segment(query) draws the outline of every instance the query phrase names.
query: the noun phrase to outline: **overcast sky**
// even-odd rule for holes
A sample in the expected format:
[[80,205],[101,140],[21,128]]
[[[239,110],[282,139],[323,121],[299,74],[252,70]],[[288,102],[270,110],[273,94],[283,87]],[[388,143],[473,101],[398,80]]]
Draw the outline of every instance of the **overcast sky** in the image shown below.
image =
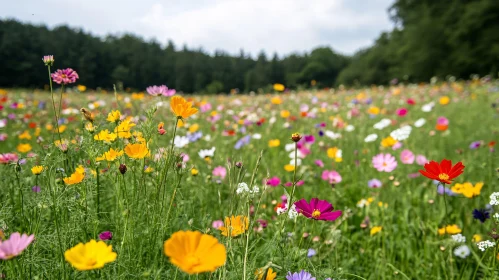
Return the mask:
[[217,49],[236,54],[241,48],[255,56],[262,49],[269,54],[275,52],[284,55],[294,52],[302,52],[309,51],[315,47],[327,45],[344,54],[352,54],[361,48],[371,45],[382,31],[389,31],[393,25],[389,20],[387,10],[394,0],[162,0],[5,0],[0,11],[0,19],[13,18],[26,22],[45,24],[52,27],[62,24],[80,28],[95,35],[133,33],[147,39],[153,38],[162,43],[166,43],[169,38],[179,47],[186,43],[189,48],[202,48],[211,53]]

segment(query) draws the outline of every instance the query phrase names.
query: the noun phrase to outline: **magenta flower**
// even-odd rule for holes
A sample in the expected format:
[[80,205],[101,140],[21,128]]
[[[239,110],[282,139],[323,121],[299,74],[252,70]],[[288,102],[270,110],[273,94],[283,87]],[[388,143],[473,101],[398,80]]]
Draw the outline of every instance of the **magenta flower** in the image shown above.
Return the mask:
[[107,240],[111,240],[113,236],[112,234],[113,233],[109,231],[105,231],[99,234],[99,239],[104,240],[102,241]]
[[368,187],[371,188],[380,188],[382,186],[382,182],[380,180],[376,179],[372,179],[368,181]]
[[320,200],[317,198],[312,198],[309,204],[304,198],[294,203],[295,206],[298,213],[300,213],[306,217],[318,220],[322,220],[333,221],[340,217],[343,211],[333,211],[334,209],[330,203],[325,200]]
[[226,176],[227,171],[226,171],[225,167],[219,166],[217,167],[215,167],[212,173],[214,177],[215,176],[221,177],[222,181]]
[[281,181],[278,177],[273,177],[269,179],[266,184],[271,186],[274,187],[279,186],[279,185]]
[[429,160],[423,155],[417,155],[416,158],[416,162],[418,165],[422,165],[422,166],[429,162]]
[[318,159],[319,160],[315,160],[315,164],[320,167],[322,167],[320,168],[324,167],[324,164],[322,160]]
[[77,79],[79,79],[77,72],[70,68],[67,68],[63,70],[59,69],[55,72],[51,74],[51,76],[54,82],[58,84],[62,84],[67,85],[65,84],[75,83]]
[[211,103],[206,102],[206,103],[201,104],[199,107],[199,108],[202,113],[212,110],[212,106]]
[[324,170],[322,174],[322,179],[330,182],[328,183],[331,184],[336,184],[341,182],[342,180],[342,179],[341,175],[337,172],[333,170],[333,171]]
[[147,93],[153,96],[159,96],[161,95],[169,97],[169,96],[173,96],[176,92],[176,90],[174,89],[167,89],[169,88],[165,85],[162,85],[158,86],[154,85],[155,86],[150,86],[146,88]]
[[407,114],[408,110],[405,108],[400,108],[399,110],[398,108],[396,112],[398,116],[404,116]]
[[397,162],[395,158],[390,154],[386,153],[388,154],[379,154],[373,157],[372,161],[374,168],[381,172],[390,172],[394,170],[397,166]]
[[442,116],[438,118],[437,121],[437,125],[445,126],[449,125],[449,120],[445,117]]
[[12,153],[6,153],[4,154],[0,154],[0,164],[7,164],[11,163],[19,161],[18,160],[18,156],[16,154]]
[[27,248],[34,238],[33,234],[29,236],[25,234],[21,235],[17,232],[15,232],[10,235],[9,239],[4,241],[0,241],[0,259],[7,260],[19,255]]
[[[304,181],[302,180],[300,180],[296,182],[295,186],[302,186],[304,183]],[[287,182],[283,185],[286,187],[290,187],[294,184],[291,182]]]
[[415,157],[413,153],[410,150],[406,149],[402,151],[400,157],[402,163],[405,164],[413,164],[415,159]]
[[307,143],[312,144],[315,142],[315,137],[312,135],[305,135],[304,137],[304,141]]

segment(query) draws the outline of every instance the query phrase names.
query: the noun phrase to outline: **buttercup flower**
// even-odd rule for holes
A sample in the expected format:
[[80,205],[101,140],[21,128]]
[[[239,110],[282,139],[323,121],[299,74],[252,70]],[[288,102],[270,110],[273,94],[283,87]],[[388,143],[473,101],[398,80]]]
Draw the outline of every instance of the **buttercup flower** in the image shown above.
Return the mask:
[[198,112],[198,109],[193,107],[191,102],[187,102],[183,97],[179,96],[174,96],[171,98],[170,105],[173,112],[177,117],[177,118],[182,119],[188,118],[188,117],[193,115]]
[[312,198],[309,204],[304,198],[294,203],[296,207],[297,212],[300,213],[306,217],[318,220],[322,220],[333,221],[340,217],[343,211],[333,211],[334,209],[330,203],[325,200],[320,200],[317,198]]
[[434,161],[432,161],[424,165],[425,170],[418,170],[422,175],[430,179],[437,180],[444,184],[451,184],[452,180],[462,174],[465,166],[460,162],[453,166],[451,160],[443,159],[440,164]]
[[375,226],[373,227],[372,227],[370,231],[370,235],[372,236],[380,232],[381,232],[382,228],[382,226]]
[[105,264],[116,261],[117,254],[112,251],[112,245],[108,245],[102,241],[96,241],[92,239],[88,242],[84,244],[80,243],[73,247],[67,250],[64,254],[66,261],[70,263],[73,267],[80,271],[98,269],[102,268]]
[[249,225],[249,221],[248,217],[239,215],[240,216],[237,216],[225,217],[224,224],[225,225],[219,228],[224,236],[230,236],[234,237],[242,234],[248,229]]
[[34,238],[33,234],[29,236],[25,234],[21,234],[17,232],[13,232],[10,236],[8,240],[2,241],[0,238],[0,259],[4,260],[8,260],[17,256],[21,254],[32,242]]
[[451,225],[448,225],[442,228],[438,229],[438,233],[439,235],[443,235],[447,233],[448,234],[454,235],[455,234],[461,233],[463,231],[455,224]]

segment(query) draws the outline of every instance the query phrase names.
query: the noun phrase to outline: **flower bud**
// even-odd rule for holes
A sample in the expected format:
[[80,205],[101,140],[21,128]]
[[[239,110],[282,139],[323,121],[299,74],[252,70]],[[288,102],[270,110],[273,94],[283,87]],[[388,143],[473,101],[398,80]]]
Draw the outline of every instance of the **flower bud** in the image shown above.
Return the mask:
[[243,163],[241,162],[236,162],[235,165],[237,168],[242,168],[243,167]]
[[124,164],[120,164],[119,169],[120,172],[123,176],[127,171],[127,166]]
[[291,138],[293,142],[297,142],[301,140],[302,138],[302,136],[298,133],[293,133],[291,137]]

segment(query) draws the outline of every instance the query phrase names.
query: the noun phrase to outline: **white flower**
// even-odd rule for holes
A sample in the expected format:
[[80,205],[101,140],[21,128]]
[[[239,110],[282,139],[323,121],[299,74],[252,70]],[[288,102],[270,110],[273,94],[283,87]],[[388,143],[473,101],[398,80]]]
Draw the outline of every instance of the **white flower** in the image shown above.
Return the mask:
[[213,157],[214,155],[214,153],[216,149],[217,148],[213,147],[210,149],[200,150],[198,153],[199,156],[204,159],[204,158],[209,157]]
[[190,141],[189,141],[188,137],[184,136],[182,136],[176,135],[174,139],[174,146],[178,148],[182,148],[186,146]]
[[294,204],[290,207],[292,208],[288,211],[288,216],[290,219],[294,219],[298,216],[298,212],[296,211],[296,207]]
[[345,129],[345,130],[349,132],[354,131],[355,127],[352,125],[347,125]]
[[414,126],[419,128],[419,127],[423,126],[426,122],[427,121],[423,118],[421,118],[417,120],[414,124]]
[[250,192],[248,185],[244,182],[240,182],[242,183],[239,183],[237,188],[236,191],[237,194],[247,193]]
[[290,143],[285,145],[285,149],[287,152],[294,151],[295,149],[295,143]]
[[366,206],[367,204],[367,200],[365,199],[361,199],[357,204],[356,206],[360,208],[362,208]]
[[250,193],[254,195],[255,194],[259,193],[260,191],[260,190],[258,186],[254,186],[252,190],[250,190]]
[[482,251],[484,251],[488,248],[494,247],[496,243],[488,240],[484,241],[482,241],[477,243],[478,248]]
[[289,128],[290,127],[290,123],[286,122],[283,124],[284,129],[285,128]]
[[431,102],[422,106],[422,111],[424,112],[428,112],[432,111],[433,108],[435,104],[434,102]]
[[283,206],[285,207],[278,207],[276,211],[278,215],[279,215],[283,214],[287,212],[287,206]]
[[276,122],[276,118],[275,117],[271,117],[269,121],[270,124],[272,124]]
[[454,255],[457,257],[463,258],[463,259],[469,256],[470,254],[470,250],[468,246],[466,245],[462,245],[454,249]]
[[495,192],[490,195],[490,203],[488,204],[493,205],[499,205],[499,192]]
[[0,128],[4,128],[6,126],[7,122],[7,120],[5,119],[1,119],[0,122]]
[[405,126],[404,126],[391,132],[390,135],[393,138],[398,141],[400,141],[404,140],[408,138],[412,130],[412,127],[407,125]]
[[261,139],[262,135],[258,133],[256,133],[252,135],[252,138],[255,139]]
[[377,134],[371,134],[367,136],[364,140],[366,143],[373,142],[378,138]]
[[493,216],[493,218],[497,221],[495,222],[499,222],[499,213],[495,213]]
[[325,130],[325,136],[334,140],[340,138],[341,138],[341,134],[337,133],[335,133],[332,131],[327,130],[326,132]]
[[203,139],[208,142],[211,141],[211,135],[207,134],[208,135],[205,135]]
[[391,124],[391,120],[386,118],[385,118],[372,126],[376,129],[381,130],[387,127]]
[[455,242],[460,243],[465,243],[466,241],[466,237],[459,233],[459,234],[452,235],[451,237]]

